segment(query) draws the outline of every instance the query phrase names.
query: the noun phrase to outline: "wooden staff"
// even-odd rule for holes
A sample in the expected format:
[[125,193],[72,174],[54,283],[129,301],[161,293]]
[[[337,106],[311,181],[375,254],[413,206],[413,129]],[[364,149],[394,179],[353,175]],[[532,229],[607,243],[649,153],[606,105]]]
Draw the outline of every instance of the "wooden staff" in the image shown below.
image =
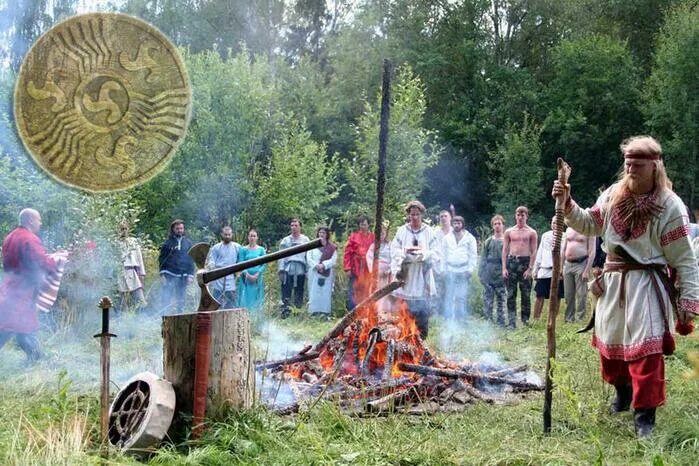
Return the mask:
[[108,296],[102,297],[98,306],[102,311],[102,332],[93,336],[100,339],[101,351],[101,361],[100,406],[100,426],[102,457],[108,458],[108,448],[109,442],[108,438],[109,424],[109,408],[110,364],[110,339],[117,336],[109,332],[109,310],[112,306],[112,302]]
[[[543,417],[545,434],[550,433],[551,429],[552,385],[552,370],[551,363],[555,358],[556,349],[555,328],[559,304],[558,291],[561,272],[561,256],[560,252],[561,242],[564,226],[564,210],[566,201],[565,196],[557,196],[555,202],[555,216],[552,258],[553,262],[549,301],[549,308],[547,324],[547,349],[546,372],[544,392],[544,406]],[[557,158],[558,181],[563,185],[567,184],[571,171],[570,166],[561,158]]]
[[378,163],[377,186],[377,192],[375,218],[375,229],[374,252],[372,267],[372,276],[374,279],[371,286],[371,290],[378,290],[379,282],[379,260],[381,241],[381,233],[383,221],[385,183],[386,159],[387,145],[389,130],[390,106],[390,94],[391,64],[389,60],[384,59],[384,64],[380,124]]

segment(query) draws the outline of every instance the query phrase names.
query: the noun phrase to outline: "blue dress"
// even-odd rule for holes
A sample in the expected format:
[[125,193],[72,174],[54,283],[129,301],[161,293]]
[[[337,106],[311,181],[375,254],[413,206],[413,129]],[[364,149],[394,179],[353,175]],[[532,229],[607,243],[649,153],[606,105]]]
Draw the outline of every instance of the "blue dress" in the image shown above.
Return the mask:
[[[266,265],[260,265],[241,272],[238,278],[238,307],[245,308],[251,312],[255,312],[260,309],[264,300],[264,285],[263,276]],[[258,246],[253,250],[246,246],[239,249],[239,262],[256,258],[266,254],[265,248]],[[253,275],[259,273],[256,283],[249,283],[246,279],[247,274]]]

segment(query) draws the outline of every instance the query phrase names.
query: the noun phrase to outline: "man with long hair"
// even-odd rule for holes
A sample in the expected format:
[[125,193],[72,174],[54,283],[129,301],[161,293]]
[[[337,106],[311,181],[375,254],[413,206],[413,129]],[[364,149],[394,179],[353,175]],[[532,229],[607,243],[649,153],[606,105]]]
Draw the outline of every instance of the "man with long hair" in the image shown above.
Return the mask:
[[[602,275],[593,283],[592,292],[598,297],[592,343],[600,353],[602,378],[615,387],[616,397],[610,408],[611,413],[626,411],[633,405],[635,430],[639,438],[651,436],[655,423],[655,411],[665,400],[664,354],[671,354],[674,349],[673,329],[684,335],[692,330],[691,320],[699,311],[699,273],[688,235],[688,217],[683,202],[673,191],[663,164],[661,145],[649,136],[635,136],[621,143],[624,165],[618,181],[604,192],[592,208],[582,209],[570,198],[570,186],[554,182],[553,196],[564,196],[566,223],[577,231],[588,236],[602,236],[607,256]],[[676,270],[679,284],[678,300],[668,273],[668,265]]]

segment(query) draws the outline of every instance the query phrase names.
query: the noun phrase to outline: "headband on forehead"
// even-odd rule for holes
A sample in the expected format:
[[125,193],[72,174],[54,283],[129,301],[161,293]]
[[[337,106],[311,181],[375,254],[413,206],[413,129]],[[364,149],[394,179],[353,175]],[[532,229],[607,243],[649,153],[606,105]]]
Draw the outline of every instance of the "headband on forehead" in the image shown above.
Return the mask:
[[653,153],[637,151],[626,151],[624,154],[624,159],[629,159],[652,160],[661,160],[661,153]]

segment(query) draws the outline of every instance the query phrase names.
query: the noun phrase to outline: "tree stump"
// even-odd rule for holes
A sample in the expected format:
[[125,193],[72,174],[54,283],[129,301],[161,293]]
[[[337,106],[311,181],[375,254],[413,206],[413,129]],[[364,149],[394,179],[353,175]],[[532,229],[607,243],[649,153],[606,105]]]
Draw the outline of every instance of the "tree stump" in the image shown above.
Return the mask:
[[[208,377],[206,417],[210,419],[220,417],[226,410],[249,408],[252,404],[254,393],[254,368],[251,357],[250,324],[249,315],[246,309],[226,309],[211,312],[211,340],[210,363]],[[164,378],[172,384],[176,395],[176,413],[192,413],[195,364],[196,313],[163,316],[162,332],[164,351],[163,361],[164,367]]]

